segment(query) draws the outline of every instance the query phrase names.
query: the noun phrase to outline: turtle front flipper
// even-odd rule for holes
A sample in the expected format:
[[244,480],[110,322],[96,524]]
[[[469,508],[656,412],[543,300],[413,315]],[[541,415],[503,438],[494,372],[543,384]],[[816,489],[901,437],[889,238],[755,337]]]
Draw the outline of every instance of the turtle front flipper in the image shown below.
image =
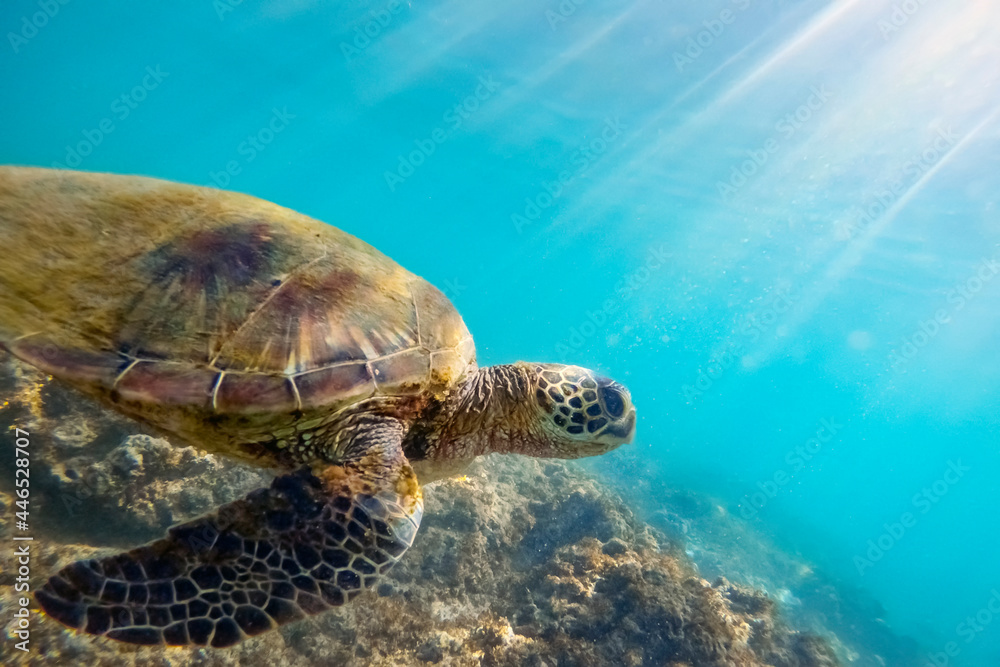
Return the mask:
[[103,559],[76,561],[51,578],[35,595],[46,613],[69,627],[128,643],[147,644],[229,646],[278,626],[344,604],[373,583],[393,565],[413,541],[422,515],[422,501],[417,481],[399,446],[400,429],[391,429],[380,437],[355,439],[353,459],[313,474],[308,468],[276,478],[270,486],[220,508],[217,512],[171,528],[167,537],[125,553]]

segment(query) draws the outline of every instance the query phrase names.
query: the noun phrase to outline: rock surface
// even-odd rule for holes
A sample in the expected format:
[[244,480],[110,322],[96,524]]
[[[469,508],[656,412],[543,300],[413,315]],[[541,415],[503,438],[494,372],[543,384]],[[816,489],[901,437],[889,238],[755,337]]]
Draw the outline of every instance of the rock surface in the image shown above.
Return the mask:
[[[635,516],[626,504],[573,463],[489,456],[475,464],[464,477],[425,487],[425,516],[415,544],[383,584],[344,607],[249,640],[229,650],[136,647],[73,632],[40,615],[32,615],[29,652],[16,651],[14,568],[9,547],[0,557],[0,661],[4,664],[198,665],[491,666],[527,667],[644,666],[822,666],[838,664],[826,640],[789,630],[777,617],[775,604],[762,593],[718,579],[711,583],[699,576],[685,558]],[[8,360],[0,360],[0,425],[15,425],[32,433],[31,588],[38,589],[48,575],[75,559],[111,554],[157,537],[170,525],[197,515],[270,482],[269,472],[171,445],[98,408]],[[13,467],[5,456],[0,477],[0,540],[9,545],[13,528]]]

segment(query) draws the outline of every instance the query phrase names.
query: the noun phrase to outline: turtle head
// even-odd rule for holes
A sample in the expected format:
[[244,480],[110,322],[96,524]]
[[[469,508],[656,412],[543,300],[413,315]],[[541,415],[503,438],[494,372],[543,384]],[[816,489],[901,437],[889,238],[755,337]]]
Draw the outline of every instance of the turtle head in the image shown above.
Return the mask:
[[636,413],[628,390],[621,384],[582,367],[559,364],[518,362],[518,366],[527,373],[531,385],[530,400],[539,420],[542,432],[550,442],[553,453],[546,455],[564,458],[574,458],[602,454],[632,440],[635,431]]
[[636,411],[628,391],[623,385],[581,367],[559,364],[518,362],[513,364],[480,368],[466,379],[460,390],[451,395],[446,406],[430,414],[429,421],[418,426],[410,437],[421,442],[419,455],[433,459],[467,459],[490,453],[514,453],[532,456],[569,459],[600,455],[632,440],[636,423]]

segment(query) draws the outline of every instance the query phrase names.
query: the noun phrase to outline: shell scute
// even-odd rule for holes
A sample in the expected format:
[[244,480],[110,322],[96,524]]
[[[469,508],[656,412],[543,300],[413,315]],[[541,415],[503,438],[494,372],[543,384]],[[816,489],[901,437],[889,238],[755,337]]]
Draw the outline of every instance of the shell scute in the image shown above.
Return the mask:
[[430,355],[424,350],[420,348],[415,348],[402,353],[371,362],[378,390],[384,394],[397,395],[414,394],[420,392],[426,384],[430,369]]
[[300,395],[303,409],[317,408],[360,400],[373,394],[375,390],[375,381],[366,362],[356,362],[321,369],[296,375],[294,379]]
[[62,347],[45,340],[36,340],[32,338],[13,342],[6,346],[17,357],[35,366],[46,373],[73,381],[91,384],[101,384],[110,386],[131,361],[115,353],[84,350]]
[[174,360],[198,359],[216,355],[221,342],[232,336],[252,315],[256,307],[274,288],[269,285],[271,278],[282,271],[280,256],[294,254],[262,220],[207,229],[196,229],[168,241],[133,260],[133,272],[143,276],[131,298],[123,304],[115,336],[118,346],[135,356]]
[[433,353],[431,360],[431,383],[435,385],[449,385],[454,379],[455,369],[462,367],[464,361],[457,350],[444,350]]
[[137,361],[128,368],[118,381],[114,388],[120,398],[127,401],[165,405],[180,405],[202,407],[208,407],[211,402],[212,390],[217,379],[217,374],[208,369],[194,367],[189,365],[154,361]]
[[295,409],[297,405],[296,394],[289,378],[283,376],[269,375],[257,373],[224,373],[220,380],[214,398],[214,407],[217,412],[235,414],[247,414],[269,412],[287,412]]

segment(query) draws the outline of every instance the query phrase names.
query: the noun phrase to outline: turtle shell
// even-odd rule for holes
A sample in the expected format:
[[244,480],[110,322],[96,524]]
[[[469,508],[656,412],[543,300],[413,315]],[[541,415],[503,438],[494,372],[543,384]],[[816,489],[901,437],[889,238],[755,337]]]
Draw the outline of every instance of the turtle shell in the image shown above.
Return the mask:
[[6,255],[0,265],[0,341],[16,356],[140,418],[206,448],[228,450],[239,442],[266,440],[287,424],[331,414],[371,397],[431,396],[446,392],[476,366],[471,334],[449,300],[436,288],[356,238],[332,226],[248,195],[140,177],[0,166],[0,243]]

